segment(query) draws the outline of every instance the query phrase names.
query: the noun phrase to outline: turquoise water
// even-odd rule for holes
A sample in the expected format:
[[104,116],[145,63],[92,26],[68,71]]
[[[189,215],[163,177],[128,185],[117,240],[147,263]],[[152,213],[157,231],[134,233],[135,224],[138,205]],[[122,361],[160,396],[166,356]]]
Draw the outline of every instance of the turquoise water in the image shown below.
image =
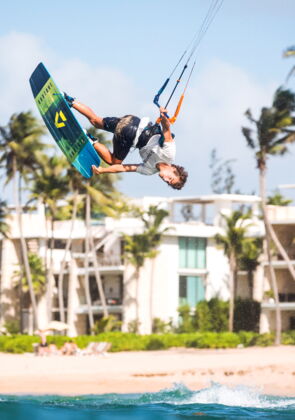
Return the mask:
[[213,383],[209,388],[198,391],[192,391],[182,385],[176,385],[172,388],[155,393],[133,394],[112,394],[69,397],[59,396],[0,396],[0,420],[6,420],[112,420],[116,419],[123,420],[153,420],[188,419],[276,419],[280,420],[295,419],[295,398],[268,396],[261,394],[257,391],[243,386],[231,388]]

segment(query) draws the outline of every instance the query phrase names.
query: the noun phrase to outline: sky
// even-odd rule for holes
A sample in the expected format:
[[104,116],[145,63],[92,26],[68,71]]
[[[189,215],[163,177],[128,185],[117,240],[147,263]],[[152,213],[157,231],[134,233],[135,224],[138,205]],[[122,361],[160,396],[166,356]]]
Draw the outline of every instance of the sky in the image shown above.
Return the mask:
[[[129,114],[156,119],[159,113],[152,100],[201,24],[212,0],[158,0],[71,0],[44,2],[37,0],[12,0],[1,4],[0,49],[0,125],[6,125],[12,113],[31,110],[39,117],[29,85],[29,77],[39,62],[43,62],[60,88],[89,106],[100,116],[121,116]],[[249,107],[257,117],[262,106],[270,106],[274,92],[281,85],[294,90],[295,77],[285,84],[287,74],[295,62],[282,57],[283,50],[295,44],[294,31],[295,0],[225,0],[198,49],[196,66],[178,119],[173,127],[177,148],[176,163],[185,167],[190,175],[182,191],[174,191],[156,176],[144,176],[132,173],[124,174],[118,186],[121,191],[131,197],[154,196],[195,196],[211,193],[210,153],[215,148],[220,159],[233,159],[232,169],[236,177],[235,188],[244,193],[258,192],[258,176],[253,152],[247,148],[240,127],[249,125],[244,114]],[[281,184],[294,184],[295,145],[291,145],[288,156],[269,158],[267,186],[269,195]],[[136,149],[127,158],[125,163],[141,163]],[[295,198],[295,190],[283,190],[284,195]],[[9,187],[2,193],[4,198],[11,202]],[[89,127],[88,120],[78,117],[83,127]],[[172,114],[176,103],[171,104]],[[49,142],[55,142],[48,136]]]

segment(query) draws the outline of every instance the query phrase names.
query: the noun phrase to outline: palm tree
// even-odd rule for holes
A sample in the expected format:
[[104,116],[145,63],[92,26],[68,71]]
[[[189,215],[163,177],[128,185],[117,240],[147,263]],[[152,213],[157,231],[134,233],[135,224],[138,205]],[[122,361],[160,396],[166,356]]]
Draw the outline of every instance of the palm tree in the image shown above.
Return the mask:
[[[89,256],[93,262],[97,285],[102,304],[104,317],[108,317],[108,312],[97,260],[97,256],[94,247],[94,242],[91,229],[91,211],[101,214],[106,214],[110,216],[114,216],[116,212],[116,208],[120,200],[115,186],[118,176],[113,174],[109,174],[105,177],[92,177],[87,183],[74,168],[70,167],[67,171],[68,175],[69,189],[71,193],[73,203],[70,233],[66,245],[64,256],[62,262],[58,281],[59,301],[60,312],[62,322],[64,318],[63,289],[63,280],[67,255],[71,247],[72,239],[72,234],[78,213],[78,207],[80,198],[85,197],[84,211],[86,232],[85,248],[85,276],[84,283],[85,295],[87,303],[90,328],[92,330],[94,324],[94,320],[92,312],[91,298],[89,284],[88,265],[89,267]],[[108,143],[103,133],[91,126],[87,131],[93,136],[97,138],[101,143],[106,144]]]
[[[50,233],[51,231],[50,246],[49,266],[48,268],[47,255],[45,255],[45,265],[48,279],[47,280],[47,311],[48,321],[50,321],[52,316],[52,296],[54,280],[53,267],[54,230],[54,223],[59,217],[60,208],[59,205],[59,200],[64,199],[68,192],[68,179],[66,175],[66,160],[64,157],[54,156],[50,157],[43,155],[39,158],[40,166],[36,172],[31,190],[31,198],[41,200],[45,206],[50,220]],[[48,238],[46,238],[46,250],[47,246]]]
[[152,265],[150,287],[150,314],[151,324],[152,326],[154,316],[153,315],[153,301],[154,279],[155,263],[155,259],[159,252],[158,248],[162,240],[164,233],[168,231],[170,227],[162,228],[162,225],[165,219],[169,214],[166,210],[158,208],[158,206],[150,206],[146,214],[142,214],[142,219],[144,223],[146,233],[149,238],[151,248],[153,248],[153,254],[148,258],[152,258]]
[[[136,296],[136,318],[137,326],[139,326],[139,291],[140,271],[144,264],[146,259],[153,259],[157,256],[158,252],[157,248],[161,242],[162,236],[167,229],[161,230],[160,228],[164,218],[169,214],[165,210],[159,209],[155,206],[151,206],[147,212],[143,212],[137,209],[135,214],[140,217],[144,225],[144,230],[141,234],[127,235],[123,235],[124,241],[124,255],[127,261],[132,264],[135,268]],[[152,295],[150,298],[150,309],[152,310]],[[152,282],[151,284],[151,296],[152,294]],[[152,311],[150,316],[152,317]]]
[[6,202],[2,200],[0,200],[0,235],[7,237],[9,233],[10,229],[8,224],[7,221],[7,211]]
[[[37,254],[33,253],[29,253],[28,255],[31,272],[33,283],[33,288],[37,299],[44,293],[46,285],[46,281],[45,272],[42,260]],[[28,282],[27,279],[24,275],[23,271],[14,271],[14,277],[18,277],[21,279],[22,291],[25,293],[29,292]]]
[[285,198],[279,191],[275,191],[273,195],[267,197],[267,205],[286,206],[287,206],[292,203],[292,201],[294,200]]
[[268,218],[266,206],[266,183],[267,161],[268,156],[284,155],[288,150],[287,145],[295,140],[295,133],[292,127],[294,124],[294,118],[292,115],[295,109],[295,96],[290,90],[286,90],[279,88],[275,93],[272,105],[270,108],[263,107],[258,120],[254,119],[250,110],[247,110],[246,115],[250,123],[256,127],[255,138],[253,138],[253,130],[242,126],[242,132],[246,139],[248,146],[255,151],[256,160],[259,173],[259,180],[261,201],[262,213],[265,227],[267,255],[272,285],[274,291],[276,306],[276,344],[280,344],[281,328],[281,317],[279,305],[278,289],[274,270],[271,259],[271,247],[270,240],[272,239],[278,251],[285,261],[292,277],[295,281],[295,270],[286,252],[277,237]]
[[59,304],[60,320],[65,323],[65,313],[63,291],[63,282],[66,265],[67,256],[71,248],[72,242],[72,236],[77,216],[78,209],[80,198],[80,193],[82,186],[83,181],[81,176],[78,171],[71,167],[67,168],[67,177],[69,185],[69,189],[71,196],[72,194],[71,201],[72,203],[71,208],[71,219],[70,230],[68,238],[66,243],[64,255],[61,264],[58,279],[58,298]]
[[242,243],[242,251],[238,261],[239,269],[247,271],[248,277],[248,285],[250,293],[250,298],[253,299],[253,275],[260,263],[259,260],[262,253],[262,238],[258,238],[246,237]]
[[28,182],[32,174],[38,168],[38,154],[47,146],[40,140],[45,131],[44,126],[33,116],[31,112],[23,112],[19,114],[13,114],[10,119],[7,126],[0,126],[0,167],[5,168],[6,174],[6,184],[12,181],[14,186],[14,191],[16,210],[19,229],[22,261],[20,264],[24,266],[25,273],[28,283],[33,313],[34,326],[38,328],[38,321],[36,301],[32,281],[28,257],[27,245],[23,234],[22,213],[21,197],[22,185],[22,180]]
[[242,211],[233,211],[229,216],[221,215],[225,222],[225,234],[215,234],[215,240],[217,244],[222,246],[225,254],[229,261],[230,274],[229,279],[229,290],[230,294],[229,305],[229,331],[233,332],[234,310],[234,300],[236,296],[237,275],[238,269],[238,262],[242,253],[243,243],[245,240],[248,227],[250,226],[249,221],[249,213],[242,214]]

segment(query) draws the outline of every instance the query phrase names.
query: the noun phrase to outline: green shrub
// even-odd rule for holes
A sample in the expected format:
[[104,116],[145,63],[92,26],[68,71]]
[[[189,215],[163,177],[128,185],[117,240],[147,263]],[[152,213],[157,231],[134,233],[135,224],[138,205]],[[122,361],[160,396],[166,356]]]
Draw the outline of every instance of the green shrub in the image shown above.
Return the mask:
[[238,334],[240,341],[240,342],[244,347],[248,347],[252,345],[254,345],[253,344],[259,335],[260,334],[250,331],[239,331]]
[[148,342],[145,348],[147,350],[161,350],[166,348],[164,343],[162,339],[157,337],[158,338],[151,338]]
[[208,306],[210,311],[211,317],[211,321],[212,329],[210,330],[217,332],[227,331],[228,327],[229,315],[229,303],[225,301],[221,300],[217,298],[213,298],[208,301]]
[[8,334],[10,334],[14,335],[19,333],[20,331],[20,324],[18,320],[10,320],[5,322],[4,327],[6,330]]
[[274,334],[272,333],[266,333],[260,335],[254,336],[250,343],[251,346],[260,346],[264,347],[274,345]]
[[259,322],[261,307],[260,303],[251,299],[243,299],[239,298],[235,300],[234,323],[234,331],[259,331]]
[[287,345],[295,345],[295,330],[289,330],[291,331],[283,332],[282,335],[282,344]]
[[172,321],[166,322],[162,320],[159,318],[155,318],[153,319],[152,328],[152,332],[156,334],[163,334],[171,332],[173,330]]
[[107,316],[109,317],[103,317],[97,321],[96,322],[93,328],[93,333],[95,334],[99,334],[103,332],[118,331],[122,330],[121,329],[122,323],[123,322],[118,320],[116,316],[112,315]]
[[193,323],[193,319],[191,313],[191,307],[187,304],[179,307],[178,310],[180,320],[179,323],[177,330],[178,333],[187,333],[191,332],[195,330]]
[[212,322],[211,315],[208,303],[207,301],[200,301],[196,306],[195,313],[193,319],[193,323],[195,327],[196,330],[203,331],[212,331]]
[[[241,344],[246,347],[251,346],[268,346],[274,344],[274,334],[268,334],[258,335],[258,333],[246,331],[242,331],[238,333],[220,332],[199,332],[177,334],[173,333],[163,334],[140,335],[132,333],[112,332],[107,332],[93,336],[80,336],[73,338],[62,336],[47,336],[48,344],[54,344],[59,348],[67,341],[71,340],[77,344],[79,348],[83,349],[91,342],[98,342],[105,341],[112,344],[110,352],[129,351],[156,350],[168,349],[174,347],[200,348],[202,349],[209,348],[213,349],[226,348],[234,348]],[[40,337],[24,335],[16,335],[12,336],[0,336],[0,352],[20,353],[29,352],[33,352],[33,343],[40,343]],[[290,331],[282,334],[282,344],[295,345],[295,331]]]

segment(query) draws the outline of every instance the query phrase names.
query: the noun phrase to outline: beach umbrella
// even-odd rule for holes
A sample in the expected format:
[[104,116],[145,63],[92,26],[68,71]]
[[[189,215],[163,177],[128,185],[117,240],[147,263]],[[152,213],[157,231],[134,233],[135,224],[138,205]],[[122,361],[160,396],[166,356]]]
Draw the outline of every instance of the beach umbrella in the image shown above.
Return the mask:
[[69,325],[63,322],[57,321],[52,321],[46,326],[45,330],[52,330],[61,331],[65,330],[69,328]]

